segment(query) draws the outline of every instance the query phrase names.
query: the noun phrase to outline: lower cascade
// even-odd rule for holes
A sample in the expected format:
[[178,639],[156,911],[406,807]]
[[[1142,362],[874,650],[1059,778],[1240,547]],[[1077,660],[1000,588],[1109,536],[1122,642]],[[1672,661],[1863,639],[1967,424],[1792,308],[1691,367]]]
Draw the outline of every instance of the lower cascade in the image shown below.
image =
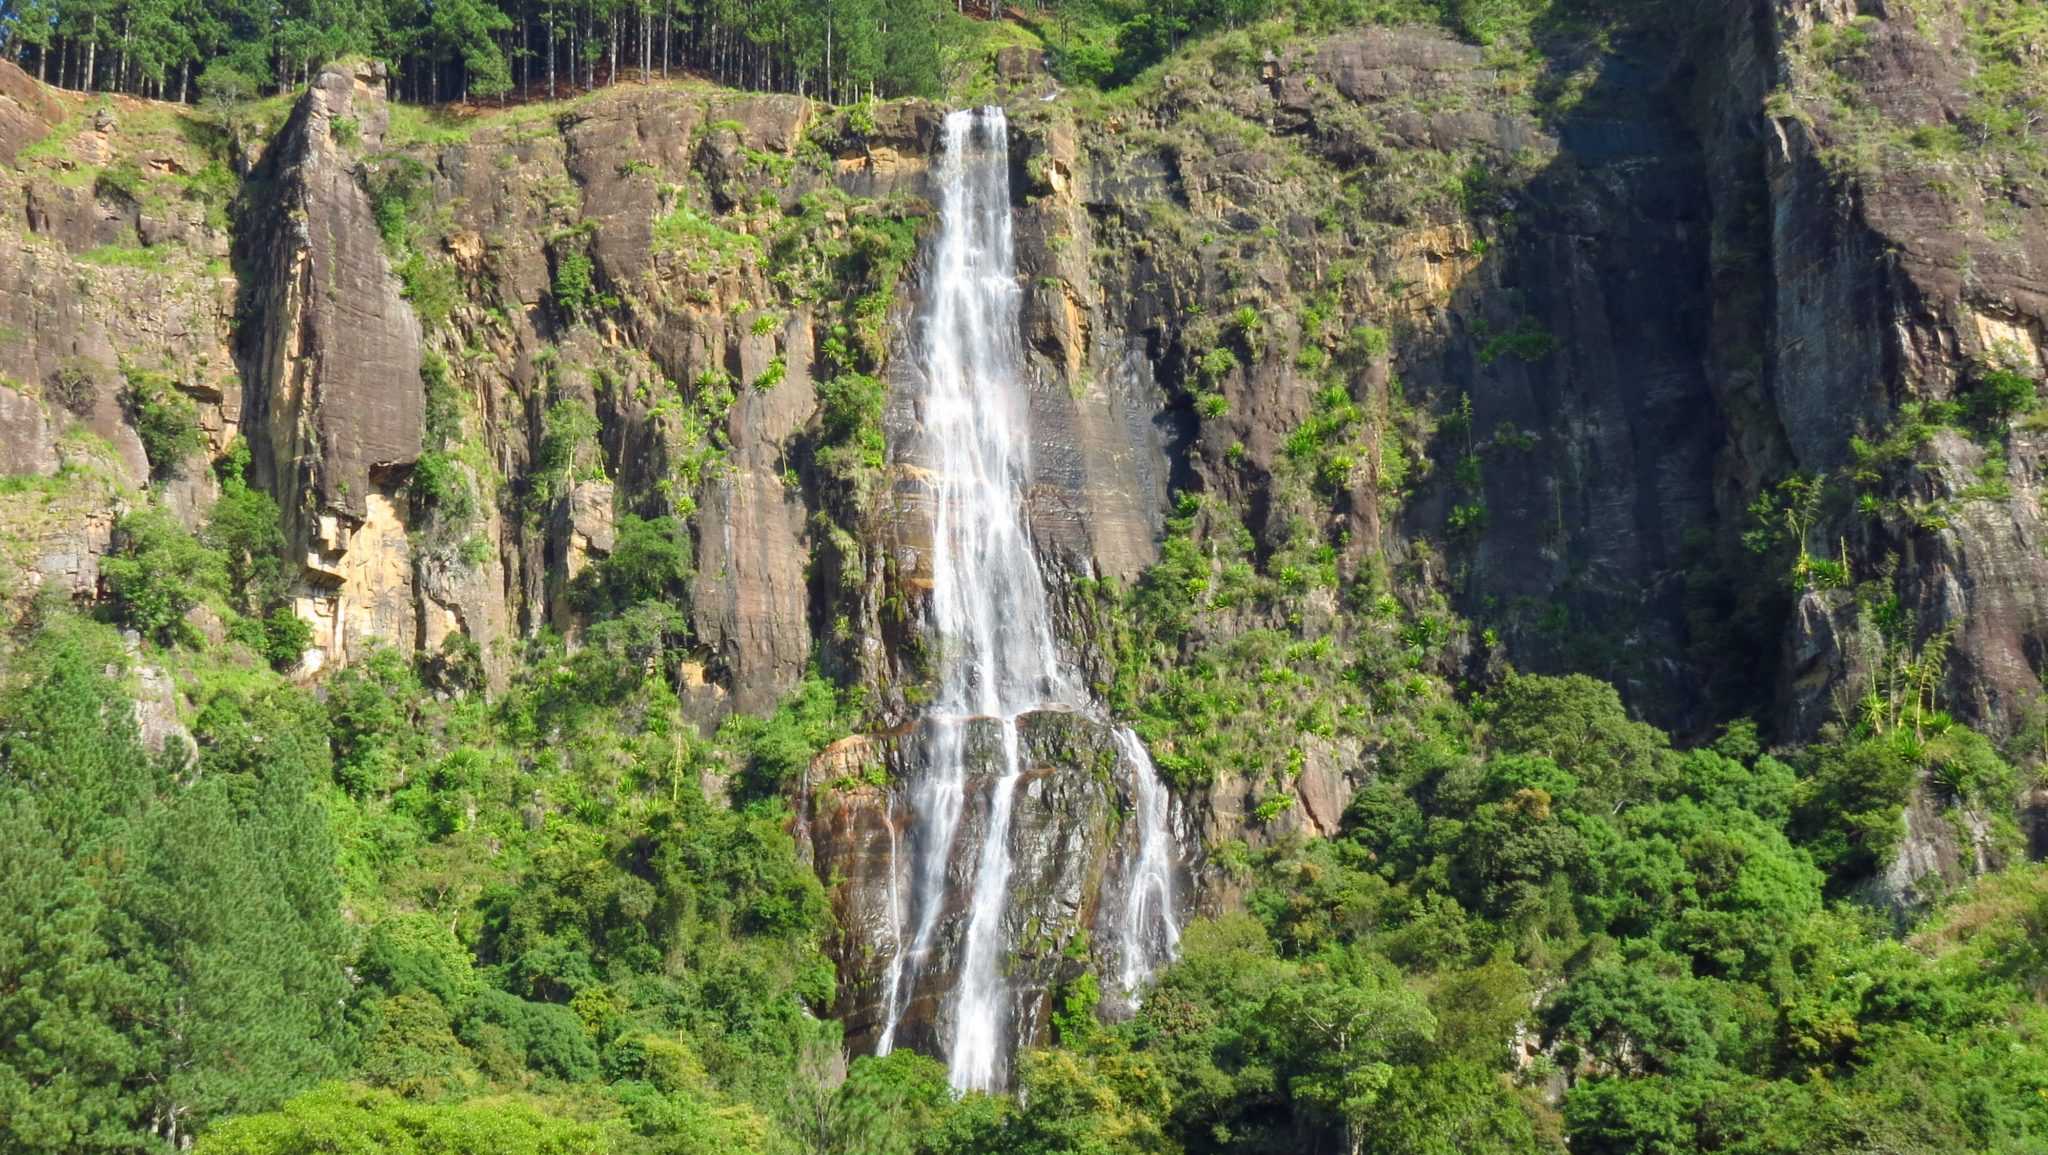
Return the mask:
[[[937,690],[921,722],[923,770],[908,788],[907,838],[890,829],[891,855],[900,846],[909,854],[888,902],[895,940],[884,978],[877,1054],[889,1054],[942,942],[952,944],[951,990],[923,992],[936,1001],[933,1044],[943,1049],[954,1088],[992,1091],[1005,1085],[1026,997],[1010,979],[1012,879],[1020,868],[1012,835],[1031,762],[1020,720],[1035,714],[1070,714],[1106,726],[1076,673],[1063,661],[1025,510],[1030,440],[1020,316],[1021,292],[1013,261],[1007,121],[1000,107],[949,113],[935,179],[939,210],[916,349],[921,380],[917,440],[931,493],[929,638],[937,658]],[[1126,727],[1113,729],[1119,780],[1130,801],[1116,910],[1096,919],[1122,998],[1129,1003],[1178,946],[1172,800],[1138,737]],[[979,839],[968,837],[968,814],[978,817]]]

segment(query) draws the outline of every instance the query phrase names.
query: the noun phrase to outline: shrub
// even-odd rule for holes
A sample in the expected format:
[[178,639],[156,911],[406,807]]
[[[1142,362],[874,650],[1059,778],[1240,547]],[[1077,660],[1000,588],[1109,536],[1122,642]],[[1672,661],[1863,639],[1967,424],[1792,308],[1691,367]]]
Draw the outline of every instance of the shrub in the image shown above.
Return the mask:
[[279,605],[264,619],[262,653],[273,668],[281,672],[287,672],[299,666],[312,642],[312,627],[288,605]]
[[424,991],[449,1007],[461,1009],[479,992],[480,984],[472,966],[470,953],[438,919],[425,913],[400,913],[383,919],[371,930],[356,968],[359,978],[391,995],[413,990]]
[[432,329],[444,324],[462,298],[462,291],[455,270],[449,262],[414,250],[400,265],[397,271],[405,298],[411,303],[423,329]]
[[127,385],[123,398],[124,408],[141,441],[153,475],[160,477],[172,475],[185,459],[202,448],[205,439],[198,423],[197,408],[166,375],[138,370],[127,370]]
[[108,585],[115,620],[162,644],[197,644],[197,636],[185,619],[189,610],[225,585],[226,568],[220,554],[203,546],[165,511],[145,507],[126,516],[116,525],[113,553],[102,562],[102,574]]
[[823,436],[818,456],[827,473],[843,481],[857,480],[865,471],[879,470],[884,463],[886,447],[881,421],[886,399],[886,387],[879,379],[866,374],[847,372],[830,378],[819,386],[820,417]]
[[87,363],[70,362],[53,371],[49,377],[46,393],[50,399],[67,411],[78,417],[88,417],[95,407],[99,385]]
[[407,243],[412,217],[421,202],[426,185],[427,170],[419,161],[406,157],[381,164],[369,183],[370,201],[380,234],[392,252],[399,252]]
[[94,190],[99,197],[115,197],[139,204],[144,193],[144,180],[141,170],[132,159],[123,159],[103,170],[95,177]]
[[2004,427],[2015,417],[2031,411],[2038,403],[2037,384],[2031,377],[2016,371],[2000,368],[1982,372],[1970,390],[1964,394],[1963,401],[1974,418],[1987,426]]
[[570,1081],[588,1080],[598,1073],[598,1054],[580,1019],[567,1005],[533,1002],[500,990],[485,990],[476,997],[460,1028],[464,1041],[481,1040],[491,1026],[503,1033],[496,1038],[511,1048],[526,1065],[539,1072]]
[[689,576],[691,559],[688,540],[674,520],[668,517],[642,518],[628,513],[617,520],[612,552],[578,574],[571,598],[585,612],[616,613],[645,600],[677,598]]
[[460,526],[467,524],[475,511],[475,502],[467,473],[453,455],[443,452],[429,452],[421,455],[408,481],[408,486],[417,508],[430,516],[437,525]]
[[561,254],[556,261],[551,292],[556,307],[567,320],[575,321],[600,303],[595,284],[593,263],[587,254],[579,250],[569,250]]
[[268,604],[283,594],[282,559],[286,546],[278,508],[268,494],[247,486],[237,477],[224,484],[224,491],[210,512],[201,540],[222,555],[228,581],[228,590],[240,610]]

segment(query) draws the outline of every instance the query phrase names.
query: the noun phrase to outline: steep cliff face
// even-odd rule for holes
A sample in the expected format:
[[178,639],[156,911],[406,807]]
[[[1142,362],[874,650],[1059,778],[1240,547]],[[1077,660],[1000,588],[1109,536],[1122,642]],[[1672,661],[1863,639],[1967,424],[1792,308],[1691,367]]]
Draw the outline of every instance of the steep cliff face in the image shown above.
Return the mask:
[[418,640],[404,481],[422,453],[424,393],[420,375],[421,333],[382,246],[368,191],[357,177],[357,151],[379,148],[389,121],[376,71],[329,69],[317,77],[249,177],[236,253],[247,323],[238,336],[256,481],[281,499],[287,540],[304,562],[298,613],[316,625],[310,665],[341,662],[374,641],[411,653]]
[[[2029,171],[1944,157],[1934,145],[1981,102],[1970,31],[1953,13],[1916,19],[1790,2],[1706,13],[1673,47],[1627,39],[1527,68],[1432,32],[1389,28],[1186,61],[1153,93],[1123,104],[1020,101],[1016,227],[1035,435],[1032,525],[1061,573],[1131,580],[1156,558],[1172,486],[1200,489],[1243,517],[1262,557],[1284,552],[1304,529],[1338,534],[1346,572],[1383,565],[1405,591],[1440,590],[1526,665],[1600,667],[1681,728],[1714,713],[1691,688],[1785,642],[1777,710],[1787,737],[1811,733],[1862,671],[1847,591],[1815,590],[1732,645],[1701,635],[1705,603],[1682,575],[1741,535],[1755,495],[1793,470],[1836,471],[1895,428],[1901,404],[1968,399],[1985,366],[2041,371],[2040,226]],[[392,140],[375,76],[331,69],[312,87],[251,172],[232,273],[218,266],[225,238],[200,207],[79,179],[127,162],[177,177],[200,165],[19,78],[7,97],[9,148],[70,117],[62,140],[9,171],[32,245],[11,249],[10,460],[25,473],[54,470],[59,427],[81,420],[109,441],[130,484],[151,468],[117,405],[122,362],[184,365],[217,442],[248,425],[262,480],[283,498],[323,648],[345,657],[352,637],[431,649],[462,632],[501,674],[505,647],[540,624],[574,629],[569,581],[608,541],[612,511],[684,511],[699,553],[690,614],[712,681],[755,710],[775,701],[821,644],[885,691],[903,680],[880,616],[895,587],[843,600],[806,575],[817,519],[839,496],[810,488],[825,340],[847,321],[835,281],[862,220],[919,220],[936,116],[912,103],[847,117],[792,98],[656,90],[610,92],[570,107],[411,126]],[[1833,504],[1809,536],[1864,580],[1896,554],[1895,587],[1921,639],[1949,634],[1948,701],[1959,715],[2009,733],[2030,716],[2040,629],[2030,483],[2034,429],[1993,447],[1956,422],[1877,469],[1878,517]],[[447,361],[460,406],[456,456],[479,497],[476,523],[427,549],[406,480],[427,436],[422,354]],[[887,540],[916,544],[915,461],[826,520],[859,538],[861,574],[883,575]],[[1374,431],[1297,485],[1330,370],[1334,365]],[[550,415],[565,405],[596,418],[596,432],[564,462],[540,463]],[[81,263],[89,289],[50,265],[129,240],[164,261]],[[376,206],[404,167],[411,241],[394,248]],[[880,329],[899,332],[918,271],[896,264]],[[900,431],[907,361],[874,351],[892,386],[884,431]],[[62,375],[82,415],[16,401]],[[449,296],[423,326],[407,298],[412,274]],[[243,318],[231,360],[221,355],[236,276]],[[557,289],[563,270],[588,280],[588,302]]]
[[[943,1003],[956,989],[968,921],[965,905],[988,832],[993,780],[1002,773],[999,725],[993,718],[970,722],[964,810],[945,881],[948,905],[937,914],[935,939],[913,972],[897,980],[904,927],[914,927],[915,864],[930,832],[917,824],[900,784],[917,781],[930,770],[933,736],[928,724],[872,738],[849,738],[818,759],[804,788],[805,827],[821,876],[833,880],[843,1022],[854,1053],[868,1052],[891,1017],[892,999],[901,1001],[895,1044],[943,1054],[950,1040],[939,1030]],[[1119,890],[1137,851],[1134,826],[1122,820],[1135,808],[1127,786],[1131,774],[1107,725],[1070,711],[1036,711],[1017,719],[1024,771],[1015,789],[1016,812],[1007,830],[1014,873],[999,930],[1008,945],[1003,978],[1019,995],[1010,1046],[1044,1037],[1057,985],[1078,978],[1092,962],[1112,976],[1123,961],[1113,953],[1127,895]],[[1090,942],[1112,948],[1089,952]]]
[[[1060,94],[1026,56],[1005,58],[1029,479],[1022,496],[1063,652],[1106,713],[1132,718],[1179,787],[1172,817],[1190,904],[1225,906],[1242,846],[1334,831],[1407,710],[1514,665],[1611,678],[1640,712],[1687,735],[1753,713],[1791,743],[1845,719],[1897,726],[1935,706],[2007,740],[2035,733],[2048,635],[2048,559],[2038,499],[2047,424],[2015,412],[2048,367],[2048,213],[2039,161],[1994,120],[1999,43],[1947,5],[1729,0],[1671,27],[1554,36],[1534,58],[1488,51],[1433,30],[1370,27],[1314,41],[1228,36],[1178,58],[1128,94]],[[915,101],[847,108],[684,85],[615,88],[568,103],[472,114],[388,108],[374,69],[324,70],[248,168],[230,228],[217,166],[236,158],[233,133],[181,132],[162,107],[51,94],[0,63],[0,458],[0,507],[9,589],[95,597],[114,523],[144,492],[196,527],[218,490],[208,463],[240,435],[286,520],[296,612],[315,627],[308,670],[388,645],[503,687],[525,645],[549,631],[576,645],[638,645],[591,629],[590,579],[636,522],[688,542],[692,571],[668,631],[690,651],[675,687],[697,722],[771,709],[811,667],[863,694],[873,732],[828,751],[802,784],[798,822],[839,915],[840,1010],[856,1048],[874,1043],[896,997],[904,1043],[931,1046],[965,933],[957,899],[920,974],[891,992],[918,828],[905,791],[928,768],[934,491],[913,353],[942,111]],[[1008,838],[1019,871],[1000,931],[1015,948],[1016,1041],[1040,1036],[1062,985],[1120,971],[1113,935],[1135,851],[1130,767],[1107,722],[1044,710],[1018,722],[1026,768]],[[1954,813],[1926,783],[1879,897],[1906,903],[1996,859],[1995,813]],[[138,433],[137,397],[155,388],[191,404],[203,437],[158,461]],[[980,803],[964,811],[955,856],[964,872],[990,832]],[[1138,636],[1124,613],[1133,589],[1174,626]],[[1240,707],[1193,725],[1203,694]]]
[[[207,169],[206,157],[157,105],[122,99],[91,100],[48,91],[9,65],[0,66],[0,205],[6,242],[0,249],[0,468],[14,482],[0,498],[0,522],[6,525],[0,580],[14,599],[45,591],[76,599],[93,599],[117,515],[141,501],[141,492],[154,478],[160,503],[195,523],[216,492],[207,461],[238,432],[242,406],[228,341],[236,294],[224,260],[229,244],[222,211],[228,193]],[[197,438],[146,448],[133,415],[141,391],[161,392],[170,405],[191,406]]]
[[[1775,39],[1784,94],[1767,139],[1775,284],[1771,364],[1777,413],[1799,467],[1816,472],[1855,464],[1860,493],[1877,497],[1876,509],[1830,519],[1860,580],[1896,565],[1890,589],[1912,618],[1911,646],[1947,639],[1946,702],[1958,715],[2008,734],[2032,724],[2040,705],[2044,619],[2039,430],[2028,420],[1986,436],[1924,413],[1945,403],[1976,404],[1997,369],[2039,378],[2048,308],[2040,273],[2048,254],[2040,162],[2011,148],[1987,122],[2000,98],[1986,87],[1998,54],[1956,10],[1857,13],[1838,6],[1786,3],[1776,12]],[[1790,724],[1810,729],[1839,695],[1884,662],[1884,643],[1845,590],[1803,598],[1787,645],[1791,686],[1782,703]],[[1856,451],[1852,436],[1878,443],[1904,426],[1909,436],[1889,454]],[[1963,155],[1952,141],[1967,132],[1983,143]]]

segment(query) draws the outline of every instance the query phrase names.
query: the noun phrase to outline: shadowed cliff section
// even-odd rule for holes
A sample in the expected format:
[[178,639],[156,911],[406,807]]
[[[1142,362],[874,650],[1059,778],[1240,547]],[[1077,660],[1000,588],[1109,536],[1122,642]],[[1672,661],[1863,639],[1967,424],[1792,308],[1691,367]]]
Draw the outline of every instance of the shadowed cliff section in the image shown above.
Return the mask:
[[376,150],[389,123],[378,72],[335,67],[320,73],[247,179],[235,255],[242,286],[241,364],[255,481],[278,497],[288,542],[307,567],[299,613],[316,624],[317,662],[346,663],[351,652],[379,640],[409,653],[417,643],[404,481],[422,452],[425,396],[421,373],[421,332],[386,256],[368,192],[358,178],[357,148]]

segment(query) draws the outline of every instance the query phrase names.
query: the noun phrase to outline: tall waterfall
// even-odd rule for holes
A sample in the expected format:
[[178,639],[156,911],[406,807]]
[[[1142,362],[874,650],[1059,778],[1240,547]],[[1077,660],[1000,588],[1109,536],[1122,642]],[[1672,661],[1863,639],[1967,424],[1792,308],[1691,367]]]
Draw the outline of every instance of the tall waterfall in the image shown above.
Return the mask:
[[[919,350],[924,389],[918,405],[933,494],[929,633],[938,656],[938,690],[925,718],[930,757],[910,799],[916,827],[910,910],[893,901],[897,945],[886,979],[884,1022],[876,1052],[887,1054],[949,910],[966,921],[955,982],[940,1017],[951,1081],[957,1089],[994,1089],[1003,1083],[1017,1001],[1004,978],[1003,960],[1012,948],[1003,929],[1013,868],[1011,830],[1024,763],[1017,718],[1046,709],[1097,713],[1078,677],[1063,664],[1023,502],[1031,467],[1020,310],[1022,293],[1013,259],[1007,121],[999,107],[949,113],[935,175],[940,225],[931,248]],[[1136,736],[1121,730],[1116,737],[1134,781],[1139,834],[1120,946],[1123,985],[1134,990],[1175,947],[1168,796]],[[988,785],[986,832],[969,872],[954,862],[968,793],[969,725],[978,718],[998,723],[997,774]],[[966,887],[966,903],[948,905],[948,878],[957,873]]]

